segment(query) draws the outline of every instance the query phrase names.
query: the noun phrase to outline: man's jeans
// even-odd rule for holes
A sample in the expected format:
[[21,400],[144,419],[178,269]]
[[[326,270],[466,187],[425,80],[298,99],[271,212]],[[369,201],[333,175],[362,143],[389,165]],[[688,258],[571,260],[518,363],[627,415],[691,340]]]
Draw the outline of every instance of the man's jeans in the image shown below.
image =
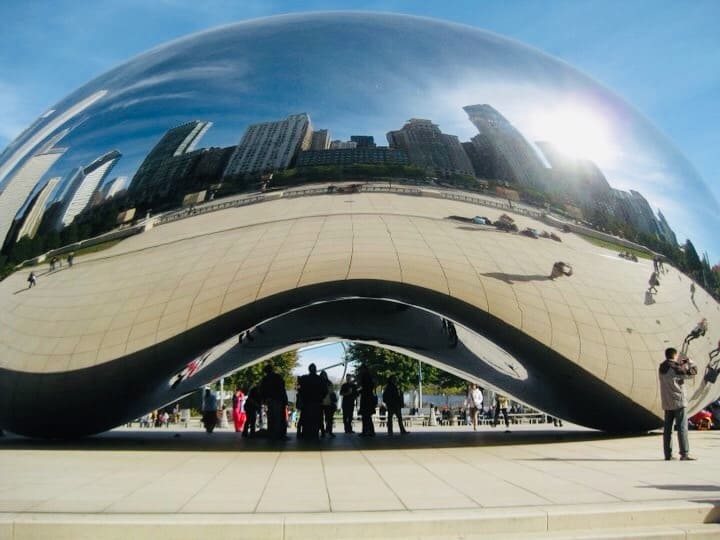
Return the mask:
[[673,423],[676,424],[681,457],[689,454],[688,429],[688,423],[686,409],[683,407],[673,410],[665,410],[664,423],[663,442],[665,459],[669,459],[672,455],[672,433]]

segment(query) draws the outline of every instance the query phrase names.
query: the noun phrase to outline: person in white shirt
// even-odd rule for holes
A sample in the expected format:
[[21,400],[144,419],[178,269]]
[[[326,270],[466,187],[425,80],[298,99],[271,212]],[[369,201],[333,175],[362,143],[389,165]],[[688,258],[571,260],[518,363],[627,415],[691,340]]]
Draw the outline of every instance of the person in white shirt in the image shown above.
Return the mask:
[[474,432],[477,430],[478,411],[482,411],[483,400],[483,396],[481,391],[476,384],[471,384],[468,390],[468,393],[466,399],[466,407],[469,412],[471,418]]

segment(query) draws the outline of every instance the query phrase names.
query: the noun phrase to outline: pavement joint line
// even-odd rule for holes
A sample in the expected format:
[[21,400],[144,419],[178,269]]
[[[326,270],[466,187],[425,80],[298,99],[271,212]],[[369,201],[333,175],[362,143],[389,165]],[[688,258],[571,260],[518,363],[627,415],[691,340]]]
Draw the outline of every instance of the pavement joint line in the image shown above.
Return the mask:
[[275,452],[276,456],[269,474],[258,497],[255,505],[252,512],[254,514],[259,514],[258,509],[263,498],[267,490],[269,484],[274,474],[281,456],[283,452]]
[[[112,502],[103,508],[103,512],[106,512],[109,508],[118,503],[122,501],[130,498],[142,489],[147,487],[149,484],[146,483],[132,490],[128,493],[116,500]],[[177,468],[177,464],[167,470],[162,474],[156,477],[153,481],[157,481],[175,472]],[[190,462],[195,456],[191,454],[185,459],[181,461],[181,466],[183,466]]]
[[490,470],[480,467],[476,463],[467,460],[460,457],[456,456],[457,459],[464,463],[469,465],[474,468],[486,474],[490,474],[492,476],[496,479],[503,481],[517,488],[530,493],[535,496],[543,500],[547,501],[547,504],[555,504],[551,500],[537,492],[529,488],[512,481],[497,474]]
[[396,491],[387,481],[384,477],[377,469],[370,459],[368,457],[366,451],[361,449],[360,453],[363,457],[363,458],[369,465],[373,470],[378,477],[382,482],[390,491],[397,500],[402,506],[405,511],[412,511],[405,503],[405,502],[399,495]]
[[464,497],[473,504],[476,508],[483,508],[484,506],[477,501],[471,496],[463,490],[456,486],[452,484],[448,481],[433,471],[422,462],[411,455],[407,452],[402,453],[405,455],[412,461],[425,470],[431,475],[446,485],[451,489]]
[[187,507],[188,504],[199,495],[201,491],[217,478],[237,460],[237,456],[229,460],[214,474],[201,486],[197,490],[194,494],[190,495],[186,501],[179,508],[179,512],[182,512],[183,508]]
[[[537,472],[547,474],[560,481],[572,483],[579,486],[597,491],[617,500],[622,501],[623,499],[600,488],[595,487],[586,482],[574,478],[572,479],[561,476],[551,471],[543,471],[539,466],[526,463],[522,463],[522,465]],[[536,456],[543,457],[543,455],[537,451],[537,447],[533,448],[523,449],[529,453]],[[528,461],[522,458],[514,458],[513,463]],[[568,461],[563,459],[559,461],[564,464],[568,464]],[[595,473],[600,472],[607,474],[605,471],[599,471],[591,469]]]
[[333,512],[333,508],[332,499],[329,488],[325,466],[325,461],[324,456],[325,452],[321,451],[320,450],[319,455],[321,464],[321,468],[323,473],[323,479],[328,506],[330,512]]

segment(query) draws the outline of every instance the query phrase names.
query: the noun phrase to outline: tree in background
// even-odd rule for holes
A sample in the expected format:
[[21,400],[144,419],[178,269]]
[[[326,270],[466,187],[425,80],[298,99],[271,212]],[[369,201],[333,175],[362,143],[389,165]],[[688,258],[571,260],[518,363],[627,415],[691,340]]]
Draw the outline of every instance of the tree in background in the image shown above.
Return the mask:
[[274,366],[275,371],[279,373],[284,379],[286,388],[295,388],[295,378],[292,371],[298,366],[298,355],[297,351],[289,351],[242,369],[230,375],[225,378],[225,387],[229,389],[241,388],[246,392],[253,386],[259,383],[264,375],[264,366],[269,363]]
[[[403,354],[393,351],[369,345],[354,343],[346,349],[346,359],[356,364],[357,368],[361,363],[367,365],[379,386],[384,386],[391,375],[396,375],[398,387],[402,390],[417,387],[418,381],[418,361]],[[467,384],[463,379],[428,364],[422,364],[422,371],[423,385],[440,388],[451,393],[458,392],[464,392]]]

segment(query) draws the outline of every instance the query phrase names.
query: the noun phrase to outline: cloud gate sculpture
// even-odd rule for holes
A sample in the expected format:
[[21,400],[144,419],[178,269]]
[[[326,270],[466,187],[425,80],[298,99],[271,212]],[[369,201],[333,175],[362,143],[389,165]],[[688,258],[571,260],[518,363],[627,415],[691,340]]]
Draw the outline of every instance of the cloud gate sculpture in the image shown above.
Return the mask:
[[[222,27],[162,45],[89,82],[32,123],[0,156],[0,227],[6,271],[0,286],[0,428],[31,436],[54,437],[97,433],[175,400],[226,373],[287,350],[329,339],[347,339],[392,348],[499,391],[555,416],[603,430],[647,430],[661,424],[656,370],[667,346],[682,348],[701,368],[690,382],[691,410],[717,398],[720,388],[703,375],[720,336],[720,311],[698,250],[717,255],[718,205],[688,162],[651,124],[617,96],[564,63],[521,44],[473,28],[414,17],[366,13],[285,15]],[[704,318],[708,330],[683,344],[687,335]]]

